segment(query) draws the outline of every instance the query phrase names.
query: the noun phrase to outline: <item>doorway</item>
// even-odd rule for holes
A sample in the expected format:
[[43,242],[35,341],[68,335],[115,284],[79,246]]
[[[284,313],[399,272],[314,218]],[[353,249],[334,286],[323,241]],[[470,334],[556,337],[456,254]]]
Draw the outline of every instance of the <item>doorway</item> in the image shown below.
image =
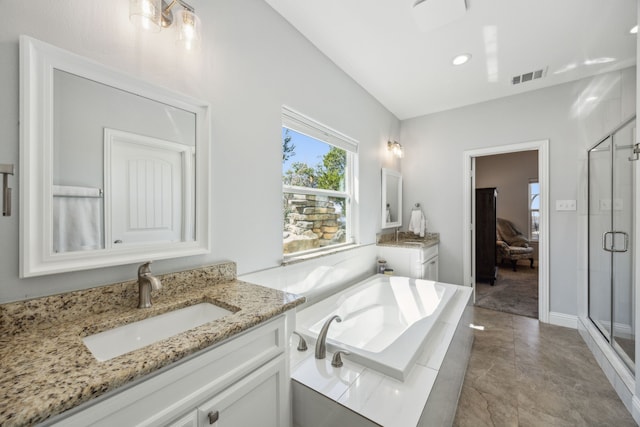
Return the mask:
[[[548,140],[527,142],[467,151],[463,152],[464,160],[464,182],[463,199],[464,243],[465,253],[463,257],[465,284],[474,288],[474,299],[478,299],[478,290],[476,286],[476,223],[476,188],[480,188],[476,183],[477,159],[481,157],[528,151],[536,151],[538,160],[537,173],[539,196],[538,214],[539,224],[538,229],[537,260],[535,264],[537,275],[537,292],[538,298],[537,317],[540,321],[548,322],[549,317],[548,252],[548,164]],[[530,268],[529,262],[517,261],[516,270]],[[529,233],[528,225],[526,232]],[[529,197],[526,193],[524,197]]]
[[475,209],[476,273],[475,278],[476,306],[538,319],[538,265],[539,205],[538,150],[529,150],[475,157]]

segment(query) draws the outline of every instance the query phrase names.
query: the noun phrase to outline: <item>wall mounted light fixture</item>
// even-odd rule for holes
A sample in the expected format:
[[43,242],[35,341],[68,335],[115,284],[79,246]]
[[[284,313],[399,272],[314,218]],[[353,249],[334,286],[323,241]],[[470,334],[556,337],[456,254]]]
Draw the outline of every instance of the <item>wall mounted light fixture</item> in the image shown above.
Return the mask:
[[[186,50],[194,50],[198,48],[200,44],[200,19],[195,13],[195,9],[191,6],[182,0],[163,0],[130,0],[130,21],[140,29],[145,31],[158,32],[163,28],[170,28],[175,21],[175,26],[177,33],[177,38],[176,43],[183,46]],[[177,4],[182,8],[174,14],[173,9]]]
[[387,146],[388,150],[392,152],[397,158],[403,158],[404,156],[404,149],[402,145],[399,142],[395,141],[388,141]]

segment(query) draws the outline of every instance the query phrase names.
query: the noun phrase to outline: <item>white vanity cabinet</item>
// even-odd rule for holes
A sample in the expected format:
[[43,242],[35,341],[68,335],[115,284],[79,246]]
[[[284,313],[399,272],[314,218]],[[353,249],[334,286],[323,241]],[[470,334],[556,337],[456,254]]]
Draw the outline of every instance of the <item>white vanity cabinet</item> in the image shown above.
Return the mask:
[[279,406],[279,401],[282,395],[280,391],[282,384],[286,379],[284,373],[284,360],[278,358],[259,369],[209,400],[176,421],[169,423],[169,427],[202,427],[212,425],[217,427],[248,426],[274,427],[285,426]]
[[274,360],[238,383],[198,407],[197,412],[198,427],[207,426],[215,423],[216,427],[250,426],[277,427],[284,425],[281,421],[282,417],[279,410],[279,401],[281,394],[279,390],[282,386],[282,382],[288,380],[283,376],[284,366],[284,360]]
[[168,427],[198,427],[198,410],[193,410],[183,417],[169,424],[168,423]]
[[429,280],[438,281],[438,244],[426,247],[414,246],[378,246],[378,256],[387,261],[387,268],[394,269],[394,275]]
[[290,385],[288,367],[288,354],[285,337],[288,323],[293,321],[293,316],[287,313],[209,349],[172,365],[160,373],[145,378],[120,392],[116,391],[92,404],[86,404],[73,414],[56,418],[59,426],[112,426],[116,425],[139,426],[151,426],[168,425],[175,427],[230,426],[287,426],[291,425],[290,412]]
[[423,264],[424,277],[423,278],[428,280],[439,281],[439,266],[438,268],[439,263],[437,251],[437,245],[435,248],[436,253]]

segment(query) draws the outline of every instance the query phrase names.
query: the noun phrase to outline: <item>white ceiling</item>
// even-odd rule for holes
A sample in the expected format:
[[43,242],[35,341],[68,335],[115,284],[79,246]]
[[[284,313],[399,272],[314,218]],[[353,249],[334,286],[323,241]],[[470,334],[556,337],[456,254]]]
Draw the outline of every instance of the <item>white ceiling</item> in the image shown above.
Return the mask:
[[[628,33],[636,21],[636,0],[466,0],[466,12],[454,21],[429,31],[420,31],[413,7],[416,0],[265,0],[279,13],[335,63],[401,120],[532,90],[634,65],[636,61],[636,37]],[[513,86],[511,77],[540,69],[546,70],[545,77]],[[426,11],[432,17],[444,13],[437,2],[462,0],[427,0],[419,8],[434,8]],[[451,64],[452,57],[462,53],[470,53],[473,58],[466,64],[455,67]],[[611,62],[596,64],[589,63],[602,58],[614,58]]]

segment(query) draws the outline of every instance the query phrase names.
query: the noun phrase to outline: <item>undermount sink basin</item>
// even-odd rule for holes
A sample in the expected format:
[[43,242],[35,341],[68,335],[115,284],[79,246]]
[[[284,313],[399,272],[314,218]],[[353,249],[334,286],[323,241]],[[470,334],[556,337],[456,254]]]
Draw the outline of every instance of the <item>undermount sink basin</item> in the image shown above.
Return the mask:
[[202,325],[232,313],[233,312],[209,303],[202,303],[176,310],[92,335],[83,338],[84,343],[98,361],[104,361],[138,349]]

